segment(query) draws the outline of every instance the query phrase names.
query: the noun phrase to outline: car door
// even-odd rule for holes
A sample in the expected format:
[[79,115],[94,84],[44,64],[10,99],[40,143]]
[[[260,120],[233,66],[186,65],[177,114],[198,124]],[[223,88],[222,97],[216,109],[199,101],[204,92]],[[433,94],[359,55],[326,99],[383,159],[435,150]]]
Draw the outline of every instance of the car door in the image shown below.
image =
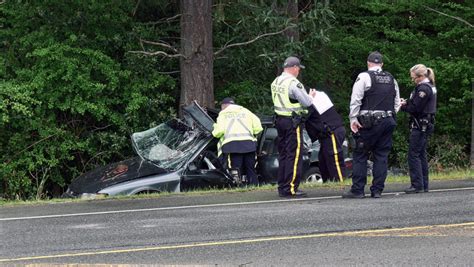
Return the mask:
[[257,171],[259,175],[260,182],[267,183],[276,183],[278,174],[278,136],[277,129],[271,125],[267,125],[263,124],[264,130],[260,137],[258,145]]
[[214,121],[195,100],[192,104],[183,108],[185,114],[185,118],[187,122],[205,130],[209,136],[209,141],[205,147],[199,151],[187,165],[185,170],[183,172],[181,180],[182,184],[182,190],[187,190],[195,188],[224,187],[232,185],[232,180],[223,168],[221,163],[217,156],[217,139],[212,136],[212,133]]
[[[261,134],[258,146],[258,161],[257,170],[260,176],[260,182],[267,183],[277,183],[278,175],[279,162],[278,161],[278,141],[279,143],[277,130],[273,123],[262,120],[262,124],[264,128],[263,134]],[[309,148],[311,144],[311,142],[308,135],[304,131],[304,143],[301,150],[302,156],[302,174],[304,174],[309,170],[310,166],[310,152]]]

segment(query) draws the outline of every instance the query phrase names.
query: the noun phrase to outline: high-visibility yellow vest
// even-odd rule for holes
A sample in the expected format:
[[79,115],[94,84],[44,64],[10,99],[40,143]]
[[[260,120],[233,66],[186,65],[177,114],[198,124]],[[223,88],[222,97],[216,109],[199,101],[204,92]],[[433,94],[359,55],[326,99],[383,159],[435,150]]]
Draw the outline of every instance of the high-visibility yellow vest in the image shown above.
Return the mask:
[[219,158],[222,153],[222,147],[224,139],[223,135],[219,140],[217,144],[217,155]]
[[[289,89],[292,82],[296,82],[298,85],[299,81],[295,77],[289,76],[278,76],[273,82],[271,86],[273,105],[274,103],[274,110],[276,114],[283,116],[291,116],[293,111],[298,114],[302,114],[307,113],[306,108],[302,106],[299,102],[292,103],[289,98]],[[300,90],[304,90],[303,88]]]
[[212,132],[214,137],[219,138],[218,151],[219,153],[220,148],[227,143],[234,141],[257,141],[256,135],[260,133],[263,129],[259,118],[247,109],[238,105],[231,105],[220,112]]

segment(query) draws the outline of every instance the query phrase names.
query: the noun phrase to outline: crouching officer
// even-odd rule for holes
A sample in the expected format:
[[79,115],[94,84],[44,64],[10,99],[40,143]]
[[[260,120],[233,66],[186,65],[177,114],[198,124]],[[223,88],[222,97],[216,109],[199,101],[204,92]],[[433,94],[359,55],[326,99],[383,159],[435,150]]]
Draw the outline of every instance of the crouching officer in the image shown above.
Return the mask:
[[436,111],[437,91],[435,85],[434,71],[422,64],[414,65],[410,70],[410,74],[412,81],[417,84],[408,101],[402,100],[401,106],[401,110],[410,113],[410,135],[409,140],[408,163],[411,182],[411,186],[405,190],[406,194],[424,192],[429,192],[428,165],[426,154],[426,149],[429,136],[434,132],[434,119]]
[[355,148],[353,152],[353,172],[352,185],[351,190],[343,194],[343,198],[364,198],[364,188],[367,182],[367,162],[369,153],[372,153],[374,165],[373,166],[373,181],[370,189],[372,198],[380,198],[383,190],[387,174],[388,162],[388,156],[392,146],[392,137],[396,124],[394,117],[400,106],[400,101],[398,84],[391,74],[382,70],[383,63],[382,56],[379,52],[374,52],[368,55],[367,61],[368,71],[359,74],[353,86],[350,105],[350,125],[355,141]]
[[272,98],[276,115],[276,120],[275,122],[278,134],[278,150],[279,154],[278,159],[279,163],[278,176],[278,191],[280,197],[304,197],[306,194],[298,189],[302,173],[303,128],[304,128],[303,115],[307,113],[307,107],[312,106],[312,99],[306,92],[302,83],[298,81],[297,76],[304,67],[296,57],[288,57],[283,64],[283,73],[275,79],[271,85]]
[[325,92],[320,91],[316,91],[312,106],[309,109],[309,115],[305,123],[306,129],[310,137],[312,142],[319,140],[320,144],[320,148],[318,156],[319,162],[319,168],[324,182],[329,181],[340,181],[342,182],[345,176],[345,168],[344,157],[342,148],[346,132],[343,124],[343,120],[336,110],[332,102]]
[[259,118],[247,109],[239,105],[236,105],[233,99],[228,97],[223,99],[221,103],[221,111],[220,111],[212,132],[213,136],[220,139],[217,150],[221,150],[224,156],[225,166],[230,169],[237,169],[239,173],[239,177],[242,172],[246,173],[249,185],[258,185],[258,179],[255,168],[256,164],[256,148],[257,136],[263,129]]

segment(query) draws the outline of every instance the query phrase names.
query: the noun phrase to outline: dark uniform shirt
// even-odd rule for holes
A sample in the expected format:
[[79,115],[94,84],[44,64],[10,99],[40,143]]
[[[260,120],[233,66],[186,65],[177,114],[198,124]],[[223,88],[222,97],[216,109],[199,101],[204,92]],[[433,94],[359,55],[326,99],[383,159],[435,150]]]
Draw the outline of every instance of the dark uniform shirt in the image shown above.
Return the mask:
[[408,99],[407,104],[401,107],[401,110],[409,113],[417,118],[425,114],[434,114],[436,107],[431,105],[430,101],[437,101],[432,97],[436,95],[436,87],[432,87],[429,83],[429,79],[425,78],[421,83],[417,85],[415,89],[412,93],[409,100]]

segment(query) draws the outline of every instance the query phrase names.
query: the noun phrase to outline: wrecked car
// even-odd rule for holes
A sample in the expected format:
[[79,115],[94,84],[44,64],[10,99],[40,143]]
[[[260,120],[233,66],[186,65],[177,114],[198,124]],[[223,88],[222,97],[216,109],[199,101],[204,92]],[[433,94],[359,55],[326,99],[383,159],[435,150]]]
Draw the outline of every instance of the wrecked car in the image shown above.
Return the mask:
[[[86,197],[121,195],[130,195],[146,193],[169,192],[180,192],[198,188],[220,188],[236,186],[241,184],[225,170],[217,156],[217,140],[211,134],[218,111],[210,111],[206,112],[195,102],[183,108],[183,119],[174,118],[155,127],[145,131],[132,134],[131,139],[134,149],[138,156],[119,162],[97,168],[78,177],[73,180],[63,195],[65,197]],[[257,171],[260,183],[276,183],[278,169],[277,132],[273,122],[273,117],[260,117],[264,129],[257,139]],[[320,147],[316,144],[312,144],[309,137],[305,134],[305,144],[303,152],[303,182],[322,182],[317,165],[317,155]]]

